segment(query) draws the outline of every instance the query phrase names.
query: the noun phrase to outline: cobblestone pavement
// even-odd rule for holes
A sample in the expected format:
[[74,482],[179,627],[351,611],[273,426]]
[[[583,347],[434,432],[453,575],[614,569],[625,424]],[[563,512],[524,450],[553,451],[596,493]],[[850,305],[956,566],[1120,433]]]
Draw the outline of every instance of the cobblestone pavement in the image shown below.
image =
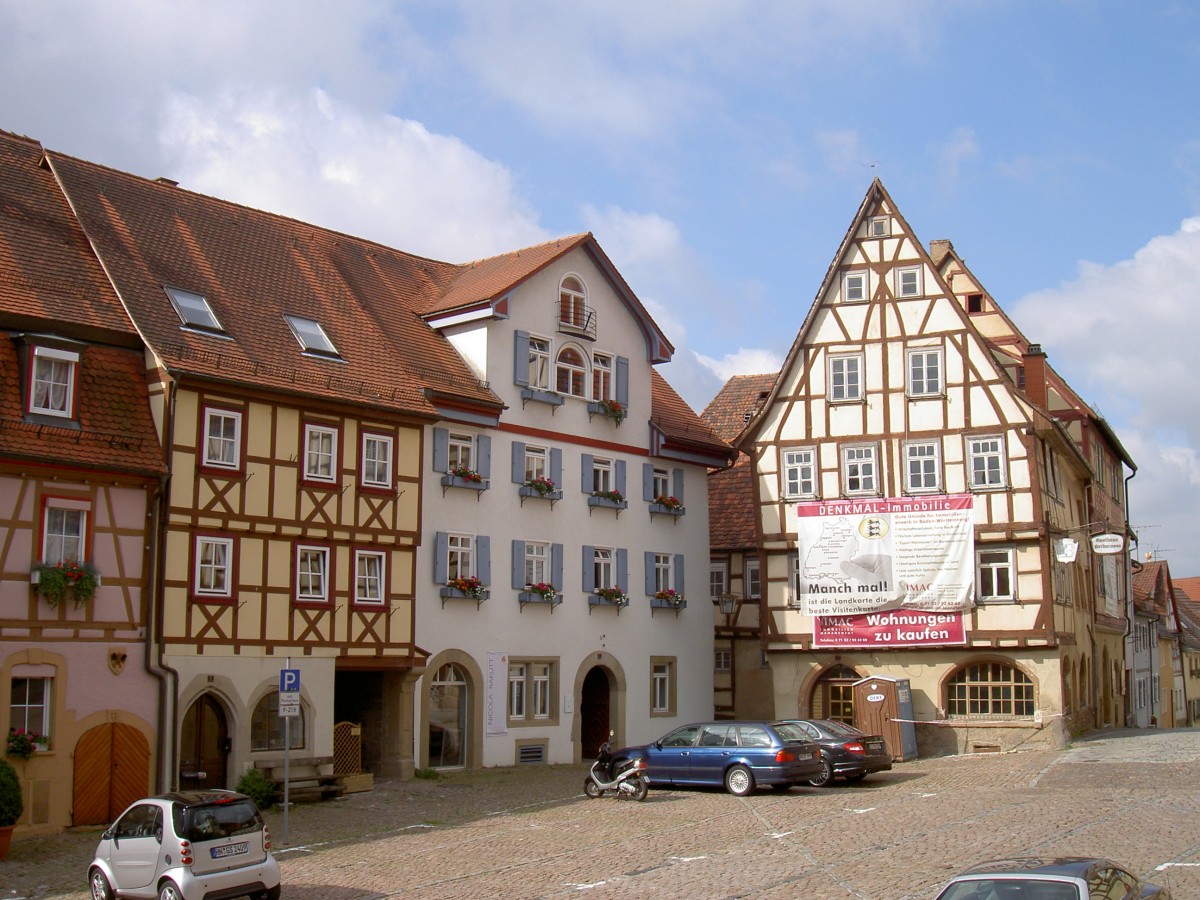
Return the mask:
[[[282,812],[267,813],[283,875],[285,900],[378,900],[384,898],[714,897],[903,900],[932,897],[947,878],[974,861],[1014,854],[1109,856],[1156,882],[1169,884],[1178,900],[1200,897],[1200,730],[1108,731],[1077,742],[1071,749],[939,758],[902,763],[855,786],[806,787],[736,798],[719,791],[652,791],[645,802],[585,799],[581,791],[584,767],[541,767],[454,774],[440,779],[377,783],[374,790],[292,809],[285,839]],[[100,829],[16,841],[0,870],[0,900],[85,900],[85,871]]]

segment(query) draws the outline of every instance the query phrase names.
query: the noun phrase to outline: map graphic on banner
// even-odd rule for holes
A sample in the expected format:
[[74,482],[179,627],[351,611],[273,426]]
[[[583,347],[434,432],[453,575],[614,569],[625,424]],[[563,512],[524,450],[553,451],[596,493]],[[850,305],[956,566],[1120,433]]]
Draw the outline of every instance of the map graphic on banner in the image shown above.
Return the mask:
[[942,495],[935,497],[803,502],[788,506],[788,528],[797,534],[799,552],[795,576],[801,612],[816,616],[845,616],[895,609],[952,612],[973,606],[974,562],[973,495]]

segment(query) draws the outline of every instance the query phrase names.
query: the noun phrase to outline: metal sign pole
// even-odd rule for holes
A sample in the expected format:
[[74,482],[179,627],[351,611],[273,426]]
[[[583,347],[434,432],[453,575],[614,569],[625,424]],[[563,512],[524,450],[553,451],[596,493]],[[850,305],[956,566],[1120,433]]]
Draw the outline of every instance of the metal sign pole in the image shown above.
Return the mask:
[[[291,716],[284,716],[285,725],[284,770],[284,785],[283,842],[284,846],[289,846],[289,822],[290,800],[290,726]],[[285,662],[286,669],[290,669],[290,655]]]

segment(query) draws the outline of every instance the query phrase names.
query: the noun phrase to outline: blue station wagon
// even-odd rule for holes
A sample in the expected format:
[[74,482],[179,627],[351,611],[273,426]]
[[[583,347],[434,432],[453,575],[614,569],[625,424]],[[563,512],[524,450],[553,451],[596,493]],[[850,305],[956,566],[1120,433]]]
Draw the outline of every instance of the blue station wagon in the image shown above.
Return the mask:
[[647,759],[646,776],[651,786],[721,786],[739,797],[752,793],[758,785],[769,785],[781,791],[805,782],[822,772],[820,750],[797,725],[784,722],[717,721],[691,724],[676,729],[648,746],[626,748],[613,754],[623,758],[641,754]]

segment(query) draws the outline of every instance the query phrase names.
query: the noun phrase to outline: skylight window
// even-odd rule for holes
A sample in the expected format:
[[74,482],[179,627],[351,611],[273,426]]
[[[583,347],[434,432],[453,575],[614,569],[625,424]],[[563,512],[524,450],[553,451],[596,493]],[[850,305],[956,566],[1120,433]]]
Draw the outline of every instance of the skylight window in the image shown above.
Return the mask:
[[313,320],[285,314],[286,321],[305,352],[334,357],[340,356],[339,352],[330,340],[319,323]]
[[210,331],[223,332],[224,330],[204,296],[177,288],[168,287],[164,288],[184,325]]

